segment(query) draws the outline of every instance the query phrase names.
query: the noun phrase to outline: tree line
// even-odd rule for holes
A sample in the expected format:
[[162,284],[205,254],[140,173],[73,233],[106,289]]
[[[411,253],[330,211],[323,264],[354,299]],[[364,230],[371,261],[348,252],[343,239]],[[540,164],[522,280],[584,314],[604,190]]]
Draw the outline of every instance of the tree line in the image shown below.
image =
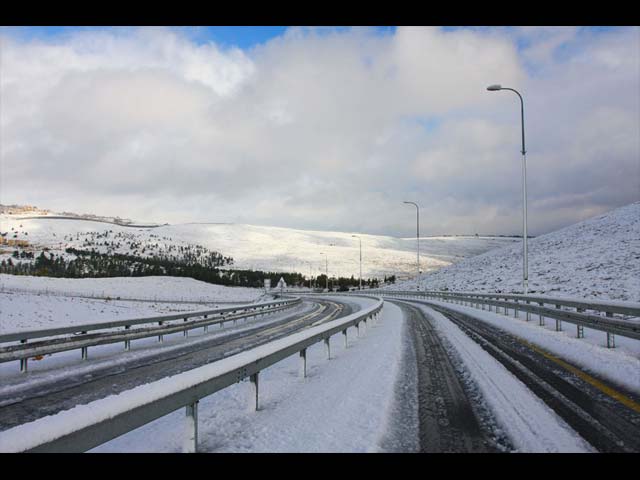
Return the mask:
[[[165,276],[187,277],[213,284],[259,288],[264,286],[264,279],[271,279],[271,288],[276,288],[278,282],[282,277],[288,286],[325,288],[326,276],[321,274],[312,281],[305,278],[300,272],[267,272],[263,271],[220,268],[234,261],[229,257],[224,257],[214,252],[209,252],[203,265],[192,256],[188,255],[182,259],[152,256],[144,257],[138,255],[115,253],[102,253],[95,250],[83,250],[70,247],[64,251],[76,258],[66,258],[62,255],[43,251],[37,256],[30,252],[23,252],[14,251],[13,258],[32,261],[24,262],[14,261],[10,258],[0,262],[0,273],[23,275],[70,278]],[[352,277],[329,278],[329,285],[332,290],[345,291],[358,286],[358,279]],[[363,286],[374,288],[379,287],[379,279],[370,279],[363,279]]]

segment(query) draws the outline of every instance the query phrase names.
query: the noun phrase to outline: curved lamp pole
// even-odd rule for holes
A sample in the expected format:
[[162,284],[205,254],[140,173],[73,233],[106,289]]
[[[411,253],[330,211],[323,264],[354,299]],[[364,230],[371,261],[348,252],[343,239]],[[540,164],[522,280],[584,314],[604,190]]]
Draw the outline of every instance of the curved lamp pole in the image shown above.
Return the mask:
[[520,100],[521,106],[521,118],[522,140],[522,151],[521,149],[523,163],[522,164],[523,218],[523,286],[524,294],[527,294],[528,290],[528,262],[527,239],[527,204],[526,181],[526,156],[525,141],[524,118],[524,104],[523,99],[520,93],[514,89],[497,85],[492,85],[486,88],[490,91],[509,90],[517,94]]
[[419,232],[419,207],[417,203],[408,201],[404,201],[403,203],[407,204],[411,204],[415,206],[417,210],[417,274],[418,272],[417,279],[417,289],[419,292],[420,265]]
[[362,248],[361,239],[360,237],[356,235],[352,235],[352,237],[357,238],[359,239],[360,247],[360,271],[359,286],[359,290],[363,289],[362,288]]

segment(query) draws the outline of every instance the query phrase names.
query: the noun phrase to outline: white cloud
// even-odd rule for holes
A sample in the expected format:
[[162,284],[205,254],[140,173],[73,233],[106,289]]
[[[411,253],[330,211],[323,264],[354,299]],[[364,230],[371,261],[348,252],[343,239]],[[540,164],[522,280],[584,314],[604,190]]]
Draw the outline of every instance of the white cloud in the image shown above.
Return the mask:
[[[520,232],[520,132],[518,100],[511,92],[486,93],[487,84],[500,83],[520,89],[525,95],[532,231],[538,233],[575,221],[588,212],[598,212],[638,199],[639,118],[639,28],[621,28],[606,34],[587,34],[575,29],[496,30],[492,29],[446,31],[429,27],[399,28],[394,35],[377,36],[363,27],[340,33],[297,28],[247,52],[194,42],[174,30],[155,28],[78,33],[55,43],[23,42],[4,36],[0,58],[1,200],[7,203],[30,203],[61,210],[78,210],[160,221],[231,221],[412,236],[413,218],[401,202],[414,199],[424,205],[423,233]],[[516,39],[527,37],[528,46],[519,52]]]

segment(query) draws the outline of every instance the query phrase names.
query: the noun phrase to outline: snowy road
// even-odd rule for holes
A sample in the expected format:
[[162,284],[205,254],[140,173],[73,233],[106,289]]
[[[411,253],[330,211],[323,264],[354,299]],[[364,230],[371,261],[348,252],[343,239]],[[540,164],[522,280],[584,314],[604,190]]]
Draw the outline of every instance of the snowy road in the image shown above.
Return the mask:
[[[344,347],[337,341],[330,361],[324,360],[321,345],[309,349],[310,375],[301,381],[297,374],[297,358],[291,357],[263,371],[260,410],[255,412],[246,411],[246,382],[240,382],[202,400],[199,413],[202,451],[219,452],[333,451],[338,452],[390,451],[395,452],[549,452],[640,451],[640,411],[635,394],[610,382],[586,373],[515,332],[490,323],[457,305],[448,309],[436,302],[387,299],[380,323]],[[0,445],[3,431],[41,417],[72,408],[90,408],[89,401],[112,401],[107,396],[147,386],[150,382],[189,370],[361,308],[371,299],[335,296],[307,298],[292,310],[230,328],[186,338],[178,336],[161,347],[151,339],[130,352],[111,351],[82,363],[75,356],[71,365],[53,364],[47,369],[30,372],[26,380],[18,374],[5,376],[0,391]],[[92,451],[180,451],[185,413],[177,411],[108,442]],[[627,403],[619,401],[611,392],[626,395]],[[591,348],[585,343],[574,348]]]
[[[477,416],[479,403],[483,402],[489,407],[488,425],[494,425],[505,431],[518,451],[588,451],[593,449],[604,452],[636,452],[640,450],[640,408],[632,392],[620,391],[620,386],[611,387],[604,379],[597,379],[525,340],[463,313],[438,305],[425,305],[429,302],[409,301],[404,305],[413,304],[413,316],[419,310],[423,315],[422,324],[432,323],[446,343],[450,354],[458,364],[458,375],[467,375],[470,379],[466,384],[467,394],[475,392],[480,401],[475,402],[474,409]],[[442,389],[442,382],[431,386],[422,394],[430,399],[420,414],[421,422],[426,418],[426,426],[439,416],[445,419],[437,428],[431,427],[431,435],[436,435],[436,439],[421,434],[422,448],[456,449],[456,445],[474,451],[473,444],[463,442],[475,428],[471,420],[464,426],[461,419],[469,418],[466,404],[461,407],[451,400],[451,389]],[[453,433],[457,441],[450,445],[446,437]]]
[[354,307],[352,303],[333,300],[313,299],[283,314],[267,315],[264,320],[249,322],[238,328],[221,329],[218,333],[201,335],[184,341],[178,333],[173,342],[167,341],[161,346],[152,343],[152,339],[140,343],[141,348],[137,351],[107,355],[94,361],[66,365],[26,376],[15,375],[5,380],[0,390],[0,431],[15,426],[117,393],[154,380],[195,368],[292,333],[309,326],[350,314]]
[[442,344],[433,325],[421,310],[405,302],[394,302],[400,307],[411,332],[417,364],[418,406],[420,452],[483,452],[500,450],[492,439],[491,431],[483,427],[474,412],[474,408],[465,391],[461,378],[457,375],[455,368]]

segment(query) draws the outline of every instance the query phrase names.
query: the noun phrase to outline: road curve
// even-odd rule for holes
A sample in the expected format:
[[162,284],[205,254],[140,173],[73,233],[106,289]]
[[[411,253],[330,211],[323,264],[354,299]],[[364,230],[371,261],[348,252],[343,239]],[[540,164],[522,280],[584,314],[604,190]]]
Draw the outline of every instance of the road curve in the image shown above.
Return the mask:
[[[49,382],[39,382],[35,386],[3,394],[0,389],[0,431],[64,410],[133,388],[139,385],[195,368],[291,334],[319,322],[328,321],[350,314],[353,310],[351,304],[337,300],[317,299],[306,299],[306,308],[298,309],[275,321],[225,335],[212,336],[209,341],[187,342],[182,347],[163,352],[161,347],[157,353],[114,365],[106,365],[89,373],[69,374]],[[199,341],[207,337],[200,336]]]

